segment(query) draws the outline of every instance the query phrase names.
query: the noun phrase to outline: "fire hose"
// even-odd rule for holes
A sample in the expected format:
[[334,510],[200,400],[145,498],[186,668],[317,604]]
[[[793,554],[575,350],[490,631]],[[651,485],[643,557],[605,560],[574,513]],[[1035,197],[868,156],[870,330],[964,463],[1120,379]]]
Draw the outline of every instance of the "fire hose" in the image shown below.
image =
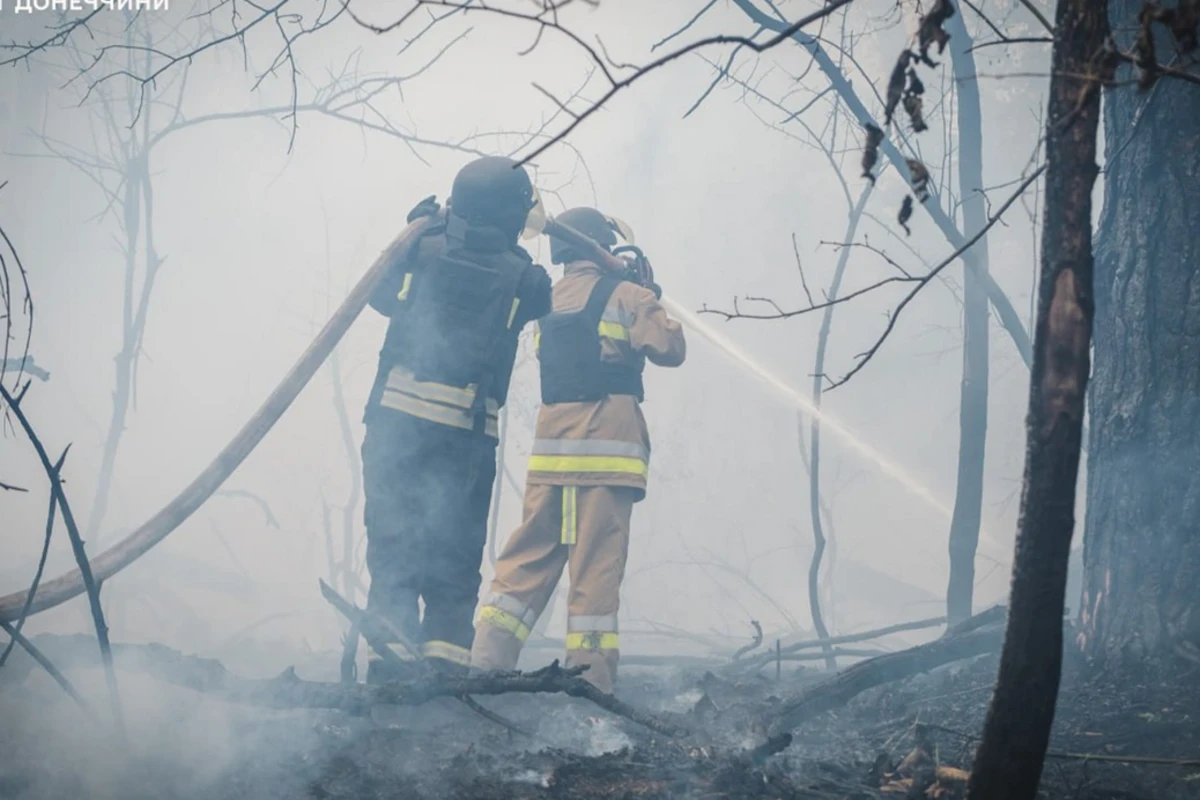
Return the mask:
[[[223,484],[258,445],[290,406],[330,355],[365,307],[372,292],[398,258],[404,257],[431,219],[424,216],[408,225],[379,256],[331,316],[317,336],[263,403],[230,441],[187,487],[149,519],[121,540],[90,560],[91,569],[96,580],[105,581],[126,568],[177,529]],[[53,608],[85,592],[82,573],[77,568],[41,584],[29,610],[30,615]],[[589,238],[560,223],[546,219],[538,221],[543,230],[596,254],[596,258],[613,267],[619,267],[615,259]],[[0,621],[16,621],[25,603],[28,591],[20,591],[0,597]]]

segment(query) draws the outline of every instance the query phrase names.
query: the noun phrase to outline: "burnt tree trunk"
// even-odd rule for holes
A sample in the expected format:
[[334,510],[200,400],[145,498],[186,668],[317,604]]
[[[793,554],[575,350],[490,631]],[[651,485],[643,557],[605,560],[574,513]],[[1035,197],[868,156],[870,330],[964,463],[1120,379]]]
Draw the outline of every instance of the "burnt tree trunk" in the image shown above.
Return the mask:
[[[1080,612],[1080,645],[1099,662],[1159,656],[1173,651],[1195,656],[1200,646],[1200,423],[1200,239],[1195,231],[1200,214],[1200,87],[1164,77],[1146,94],[1122,87],[1106,96],[1106,175],[1104,207],[1097,239],[1096,308],[1102,323],[1095,340],[1095,372],[1090,395],[1090,425],[1083,597]],[[1111,2],[1110,14],[1122,48],[1128,50],[1141,2]],[[1168,35],[1158,37],[1159,60],[1167,60],[1174,49]]]
[[1054,715],[1062,662],[1062,621],[1081,447],[1093,309],[1091,195],[1097,174],[1096,149],[1100,112],[1100,85],[1097,60],[1109,30],[1106,5],[1090,0],[1060,0],[1057,7],[1047,118],[1046,200],[1029,402],[1025,467],[1008,622],[996,686],[969,784],[971,800],[1031,800],[1036,796]]
[[[960,432],[955,502],[949,535],[949,577],[947,591],[947,617],[951,625],[970,617],[972,613],[976,555],[981,521],[988,410],[989,354],[988,248],[986,235],[971,248],[978,269],[972,269],[964,263],[963,368],[960,390]],[[959,160],[958,167],[961,200],[963,204],[963,234],[968,237],[975,235],[987,225],[986,201],[983,190],[981,103],[971,40],[961,14],[956,14],[947,21],[958,101]]]

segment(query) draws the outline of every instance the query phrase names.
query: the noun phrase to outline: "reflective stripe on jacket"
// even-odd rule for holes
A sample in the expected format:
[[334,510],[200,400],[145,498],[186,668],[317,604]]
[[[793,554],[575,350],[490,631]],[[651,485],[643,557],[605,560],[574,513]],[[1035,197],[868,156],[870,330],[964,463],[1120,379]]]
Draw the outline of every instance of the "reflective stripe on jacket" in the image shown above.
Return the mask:
[[[475,388],[473,384],[465,388],[449,386],[441,383],[417,381],[409,370],[397,365],[390,370],[379,401],[380,406],[402,412],[435,423],[467,430],[474,429],[474,417],[470,412],[475,396]],[[498,402],[488,397],[485,401],[486,419],[484,425],[484,435],[498,439]]]
[[[575,486],[599,485],[626,486],[640,490],[639,499],[644,496],[649,469],[650,445],[648,430],[638,401],[632,395],[611,395],[599,401],[544,404],[539,411],[535,441],[530,458],[527,481],[531,484]],[[633,361],[640,355],[658,366],[673,367],[683,364],[687,348],[680,323],[670,318],[650,290],[630,282],[622,282],[612,294],[600,324],[602,359]],[[553,292],[553,313],[569,312],[583,307],[600,273],[599,266],[587,260],[569,263]]]

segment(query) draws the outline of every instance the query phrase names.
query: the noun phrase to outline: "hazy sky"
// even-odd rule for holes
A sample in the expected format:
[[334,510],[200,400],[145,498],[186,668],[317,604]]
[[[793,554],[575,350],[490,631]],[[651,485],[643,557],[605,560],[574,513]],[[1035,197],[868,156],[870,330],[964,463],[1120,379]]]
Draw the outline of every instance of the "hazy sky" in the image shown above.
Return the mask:
[[[352,284],[403,226],[407,209],[429,193],[444,198],[454,173],[471,155],[457,148],[419,145],[308,109],[292,120],[261,111],[289,106],[294,75],[286,59],[259,81],[281,50],[274,24],[192,60],[160,75],[134,124],[164,130],[182,93],[182,120],[245,110],[257,116],[191,124],[165,133],[151,151],[154,241],[164,262],[154,286],[136,392],[118,460],[102,547],[147,518],[193,478],[265,398]],[[731,51],[722,45],[689,55],[637,82],[535,163],[550,210],[592,202],[632,224],[667,294],[689,308],[729,308],[735,296],[771,297],[788,309],[805,304],[792,239],[815,297],[828,285],[847,218],[846,193],[807,129],[755,93],[797,110],[829,86],[801,49],[787,42],[762,56],[740,53],[731,72],[754,91],[726,81],[685,119]],[[678,370],[648,369],[646,410],[654,446],[649,498],[637,507],[622,615],[625,629],[665,626],[744,636],[750,617],[779,632],[795,621],[808,628],[809,501],[794,404],[689,332],[689,360]],[[93,179],[51,151],[112,154],[99,100],[109,98],[122,125],[130,125],[129,81],[115,77],[80,104],[88,79],[76,79],[66,52],[54,49],[31,64],[0,71],[0,220],[28,266],[37,308],[32,353],[53,377],[29,390],[28,410],[53,453],[73,442],[65,474],[77,515],[86,518],[111,408],[113,357],[120,345],[124,261],[120,217]],[[278,529],[246,498],[217,496],[139,565],[104,588],[116,637],[186,642],[200,649],[274,613],[255,634],[318,648],[335,646],[339,628],[315,588],[328,571],[321,502],[328,502],[337,541],[350,478],[327,365],[224,488],[252,492],[268,501]],[[298,103],[311,106],[335,78],[417,75],[344,113],[420,137],[508,153],[556,111],[537,85],[581,109],[607,86],[581,49],[550,31],[527,56],[536,31],[523,23],[474,14],[442,22],[404,50],[422,22],[379,36],[344,18],[294,44]],[[949,508],[953,506],[961,364],[960,264],[908,306],[888,342],[867,369],[825,398],[826,409]],[[822,483],[834,517],[834,628],[846,630],[939,613],[944,592],[948,517],[831,434],[825,434]],[[978,603],[995,602],[1007,589],[1023,457],[1027,372],[1006,333],[993,323],[990,422]],[[985,183],[994,188],[1018,180],[1037,146],[1046,47],[1031,44],[1017,62],[1000,61],[1001,48],[978,50],[985,121]],[[650,47],[695,15],[704,2],[603,0],[595,11],[578,4],[561,17],[589,43],[599,36],[613,61],[640,63],[704,34],[754,32],[733,3],[718,2],[697,27],[651,54]],[[0,592],[23,588],[38,554],[47,496],[25,440],[9,431],[0,442],[0,476],[34,491],[0,495]],[[809,396],[819,314],[774,323],[702,317],[788,385]],[[861,0],[846,14],[846,31],[858,34],[846,68],[873,114],[898,48],[915,22],[908,4],[900,27],[892,2]],[[890,169],[880,181],[858,235],[917,274],[953,250],[919,210],[908,238],[893,220],[906,190]],[[989,236],[992,272],[1022,315],[1027,315],[1035,252],[1032,191]],[[907,287],[901,285],[837,308],[826,369],[840,376],[874,340]],[[385,321],[367,309],[339,349],[355,449]],[[955,139],[946,66],[923,74],[930,130],[915,139],[939,186],[946,142]],[[536,409],[536,363],[528,359],[518,372],[510,405],[509,467],[521,483]],[[174,0],[171,11],[148,20],[158,48],[176,53],[205,33],[194,15],[209,4]],[[843,289],[852,291],[896,272],[863,248],[852,253]],[[52,15],[14,15],[8,2],[0,17],[0,41],[37,39]],[[835,133],[850,195],[861,192],[858,145],[843,142],[849,119],[842,113]],[[122,35],[120,14],[102,12],[95,41],[81,40],[81,59]],[[34,626],[68,629],[85,624],[79,601],[35,619]],[[1031,18],[1014,3],[987,3],[995,21],[1032,35]],[[826,94],[800,118],[828,143],[831,94]],[[499,529],[504,538],[520,520],[520,499],[505,485]],[[361,17],[382,22],[396,17],[394,3],[361,3]],[[64,536],[59,537],[49,572],[71,564]],[[792,19],[817,7],[808,1],[778,5]],[[972,15],[966,25],[984,41],[995,37]],[[823,29],[827,41],[842,41],[841,22]],[[887,588],[883,574],[920,589]],[[310,25],[316,3],[298,3]],[[107,187],[121,187],[117,173],[104,172]],[[995,207],[1012,189],[988,192]],[[228,30],[228,10],[212,25]]]

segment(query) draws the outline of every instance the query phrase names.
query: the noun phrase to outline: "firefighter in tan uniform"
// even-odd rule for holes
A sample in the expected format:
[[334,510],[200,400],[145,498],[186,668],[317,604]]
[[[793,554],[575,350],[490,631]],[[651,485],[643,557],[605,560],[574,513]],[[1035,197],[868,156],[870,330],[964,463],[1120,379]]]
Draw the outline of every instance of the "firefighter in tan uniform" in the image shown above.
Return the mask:
[[[538,323],[537,345],[541,376],[542,402],[529,464],[522,525],[512,534],[496,564],[496,574],[477,621],[470,663],[477,670],[514,669],[524,642],[550,598],[565,565],[569,569],[567,666],[588,665],[583,676],[603,691],[612,692],[619,657],[617,617],[620,587],[627,562],[632,506],[645,497],[650,451],[648,430],[639,404],[643,399],[642,372],[646,361],[671,368],[683,364],[686,348],[682,327],[660,306],[661,291],[647,272],[619,275],[584,258],[567,243],[551,237],[551,262],[565,265],[563,276],[553,289],[553,311]],[[576,207],[555,218],[610,249],[617,244],[618,225],[594,209]]]

